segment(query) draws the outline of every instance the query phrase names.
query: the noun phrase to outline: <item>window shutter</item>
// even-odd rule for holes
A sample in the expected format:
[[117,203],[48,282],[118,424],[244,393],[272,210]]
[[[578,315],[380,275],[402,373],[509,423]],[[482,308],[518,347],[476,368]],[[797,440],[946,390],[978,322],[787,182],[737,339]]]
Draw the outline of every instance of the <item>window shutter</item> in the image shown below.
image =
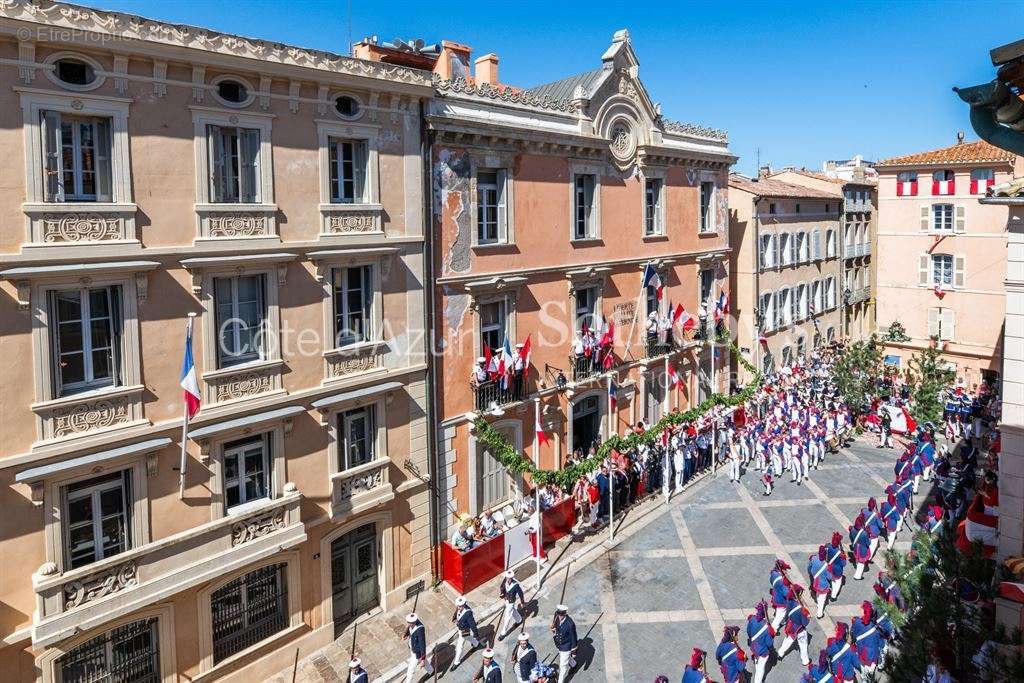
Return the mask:
[[662,235],[667,233],[665,222],[665,214],[664,209],[665,199],[664,182],[659,180],[656,185],[657,191],[657,195],[655,215],[655,226],[656,234]]
[[585,176],[584,188],[585,200],[585,221],[587,233],[587,237],[597,237],[597,232],[595,208],[595,200],[596,176],[588,176]]
[[955,313],[953,309],[942,309],[941,340],[946,341],[951,340],[955,338]]
[[111,159],[112,151],[110,123],[110,119],[101,119],[96,122],[96,167],[97,201],[108,202],[112,201],[112,176]]
[[357,203],[365,203],[369,201],[367,194],[368,154],[367,141],[353,141],[354,181],[354,201]]
[[939,333],[939,309],[931,308],[928,311],[928,318],[927,322],[928,326],[928,333],[929,337],[937,337]]
[[920,230],[924,231],[928,231],[930,229],[931,207],[926,205],[921,207]]
[[224,175],[225,165],[222,130],[218,126],[208,125],[207,130],[207,143],[209,159],[210,189],[210,201],[216,203],[225,201],[225,179]]
[[247,203],[254,203],[259,201],[258,183],[259,179],[259,162],[260,132],[256,129],[242,129],[240,133],[241,155],[241,191],[240,202]]
[[813,233],[813,256],[814,260],[821,260],[821,241],[822,235],[820,230],[815,230]]
[[331,138],[328,145],[329,163],[329,186],[330,198],[333,203],[341,200],[341,191],[339,171],[338,147],[339,143],[337,139]]
[[61,118],[59,112],[49,111],[41,111],[41,122],[44,158],[43,180],[46,202],[63,202],[64,198],[63,180],[61,170]]
[[956,205],[955,210],[954,233],[965,233],[965,207],[962,205]]
[[508,242],[507,198],[507,193],[508,171],[504,169],[496,171],[497,189],[498,238],[500,242]]
[[919,285],[927,285],[930,281],[930,258],[928,254],[921,254],[919,257]]
[[111,286],[110,291],[110,307],[111,343],[110,359],[114,386],[122,386],[123,382],[122,375],[122,338],[123,326],[121,296],[121,286]]
[[965,287],[965,256],[958,256],[954,256],[954,265],[953,286],[958,289],[961,289]]

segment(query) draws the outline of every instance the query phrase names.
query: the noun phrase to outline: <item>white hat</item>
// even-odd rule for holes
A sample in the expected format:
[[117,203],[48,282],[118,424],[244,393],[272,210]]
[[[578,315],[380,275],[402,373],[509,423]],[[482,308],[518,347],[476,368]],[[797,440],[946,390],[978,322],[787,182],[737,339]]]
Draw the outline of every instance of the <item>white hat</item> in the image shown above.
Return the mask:
[[519,634],[518,639],[519,641],[524,642],[528,641],[529,639],[529,635],[524,631]]
[[562,613],[566,613],[568,612],[568,608],[565,604],[560,604],[556,606],[556,612]]
[[515,575],[513,570],[509,569],[511,570],[507,570],[504,574],[504,577],[509,579],[514,578]]
[[355,669],[360,667],[361,665],[361,661],[359,658],[355,657],[350,661],[349,666],[350,669]]
[[406,621],[411,624],[417,622],[419,619],[417,614],[415,613],[409,613],[406,618]]
[[486,361],[485,357],[478,357],[476,361],[478,363],[482,363],[486,362]]
[[463,606],[467,604],[467,599],[463,596],[459,596],[456,600],[456,605],[459,606]]
[[495,654],[493,649],[491,648],[486,648],[483,652],[483,658],[488,659],[493,659]]

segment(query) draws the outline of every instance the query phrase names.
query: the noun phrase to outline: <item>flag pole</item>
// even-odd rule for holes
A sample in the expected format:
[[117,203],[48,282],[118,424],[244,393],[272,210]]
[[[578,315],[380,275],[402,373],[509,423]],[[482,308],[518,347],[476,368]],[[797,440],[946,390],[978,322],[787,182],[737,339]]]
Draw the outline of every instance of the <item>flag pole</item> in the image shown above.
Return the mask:
[[[537,520],[535,536],[535,542],[536,546],[534,549],[535,558],[536,590],[540,589],[541,562],[541,557],[543,553],[543,520],[540,502],[540,488],[538,483],[535,479],[534,483],[535,493],[535,508],[537,516]],[[535,465],[538,470],[540,469],[540,454],[541,446],[539,434],[535,434]],[[535,405],[535,422],[540,428],[540,407],[541,399],[538,397],[534,399]]]
[[[609,523],[610,541],[614,542],[614,483],[615,479],[614,472],[614,458],[610,456],[609,459]],[[609,418],[609,440],[615,433],[615,424],[614,407],[611,390],[613,381],[611,372],[607,377],[607,395]]]
[[[179,468],[179,500],[183,500],[184,495],[187,455],[188,427],[189,423],[188,408],[188,404],[183,398],[183,418],[181,444],[181,450]],[[190,339],[193,331],[193,323],[196,316],[195,312],[189,312],[188,315],[186,331],[186,339]]]

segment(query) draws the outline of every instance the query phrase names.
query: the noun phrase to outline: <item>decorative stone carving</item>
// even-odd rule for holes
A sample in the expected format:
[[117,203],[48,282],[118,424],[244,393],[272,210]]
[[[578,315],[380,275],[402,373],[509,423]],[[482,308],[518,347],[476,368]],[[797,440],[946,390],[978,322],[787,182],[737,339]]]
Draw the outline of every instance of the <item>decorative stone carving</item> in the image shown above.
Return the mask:
[[208,219],[208,231],[210,237],[226,237],[230,238],[264,236],[268,234],[269,223],[267,215],[251,214],[213,214]]
[[699,137],[707,138],[713,140],[725,142],[729,139],[726,131],[697,124],[680,122],[669,120],[663,120],[663,128],[666,132],[677,133]]
[[373,232],[378,230],[376,218],[374,214],[366,213],[342,213],[328,216],[326,222],[327,232],[335,234],[358,233]]
[[631,162],[634,156],[636,145],[636,139],[629,125],[624,121],[619,121],[612,127],[610,138],[609,147],[612,154],[615,159],[620,162]]
[[216,386],[216,401],[220,402],[233,400],[248,397],[269,391],[273,388],[270,371],[260,370],[243,373],[226,378]]
[[60,437],[79,434],[95,430],[102,429],[129,422],[131,418],[130,401],[128,397],[115,397],[89,400],[69,406],[58,408],[52,412],[53,431],[54,437]]
[[93,242],[115,240],[123,238],[122,221],[119,215],[113,214],[91,213],[75,213],[61,214],[49,213],[43,215],[40,220],[43,241],[49,243]]
[[281,507],[237,522],[232,525],[232,546],[238,546],[282,529],[286,527],[286,513],[285,508]]
[[70,610],[84,604],[138,585],[137,567],[134,562],[130,561],[110,570],[79,580],[70,581],[64,585],[65,610]]
[[331,378],[337,378],[368,371],[378,366],[378,357],[375,353],[367,355],[351,357],[341,356],[335,357],[329,360],[329,373]]
[[347,501],[356,495],[370,491],[384,484],[384,472],[385,464],[372,470],[356,475],[340,478],[335,484],[334,497],[335,503]]

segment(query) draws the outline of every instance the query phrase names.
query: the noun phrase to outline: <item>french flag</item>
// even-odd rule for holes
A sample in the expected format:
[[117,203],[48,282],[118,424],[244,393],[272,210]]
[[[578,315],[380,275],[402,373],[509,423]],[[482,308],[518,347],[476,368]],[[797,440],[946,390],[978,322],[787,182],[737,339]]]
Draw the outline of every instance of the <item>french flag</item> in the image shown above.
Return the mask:
[[506,390],[508,389],[513,368],[513,355],[511,343],[506,335],[498,367],[498,373],[502,388]]
[[652,263],[648,263],[645,267],[642,286],[643,288],[650,287],[654,287],[656,290],[656,296],[659,301],[662,300],[664,287],[658,274]]
[[617,387],[614,380],[609,380],[608,389],[608,397],[610,408],[614,411],[617,407]]
[[187,418],[191,419],[198,413],[201,403],[201,397],[193,358],[192,343],[192,321],[190,317],[187,329],[181,373],[180,380],[180,385],[183,390]]
[[723,290],[721,293],[716,305],[714,313],[714,319],[716,323],[721,321],[725,315],[728,315],[729,311],[729,302],[727,293]]

